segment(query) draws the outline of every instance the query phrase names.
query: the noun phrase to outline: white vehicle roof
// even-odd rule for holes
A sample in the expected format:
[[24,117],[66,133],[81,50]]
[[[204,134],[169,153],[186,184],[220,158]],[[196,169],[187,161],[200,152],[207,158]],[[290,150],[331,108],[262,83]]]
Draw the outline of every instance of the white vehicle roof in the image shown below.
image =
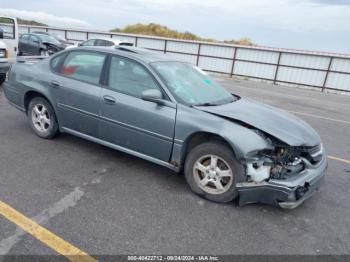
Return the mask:
[[120,45],[122,43],[129,43],[131,42],[123,41],[118,39],[105,37],[93,37],[95,38],[90,38],[87,40],[86,41],[93,39],[94,40],[102,40],[109,41],[115,43],[113,44],[117,46]]

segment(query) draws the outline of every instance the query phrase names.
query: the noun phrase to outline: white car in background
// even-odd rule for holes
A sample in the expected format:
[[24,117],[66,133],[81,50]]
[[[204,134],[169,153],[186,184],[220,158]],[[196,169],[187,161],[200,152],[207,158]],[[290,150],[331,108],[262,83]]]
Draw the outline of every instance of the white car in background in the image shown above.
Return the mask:
[[13,17],[0,16],[0,86],[4,82],[6,78],[6,74],[9,69],[11,64],[15,62],[16,60],[18,49],[18,30],[17,19]]
[[100,37],[101,38],[92,38],[78,44],[71,45],[66,47],[66,49],[67,49],[80,46],[90,46],[88,47],[95,46],[104,46],[108,47],[113,46],[133,46],[133,43],[129,42],[122,41],[117,39]]

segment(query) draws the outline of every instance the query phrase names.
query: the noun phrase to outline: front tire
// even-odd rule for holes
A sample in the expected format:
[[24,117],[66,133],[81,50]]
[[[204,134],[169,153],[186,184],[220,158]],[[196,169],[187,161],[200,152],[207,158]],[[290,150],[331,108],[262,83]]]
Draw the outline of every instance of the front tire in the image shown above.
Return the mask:
[[6,74],[2,73],[0,75],[0,86],[3,84],[6,78]]
[[28,117],[30,125],[35,134],[42,138],[47,139],[52,139],[58,132],[58,128],[57,119],[54,110],[50,104],[45,98],[41,97],[35,97],[30,101],[28,109]]
[[186,180],[193,192],[202,197],[208,200],[221,203],[226,203],[231,201],[238,196],[238,192],[236,188],[236,178],[241,176],[244,172],[242,166],[235,158],[230,148],[223,143],[214,141],[212,142],[207,142],[199,145],[190,151],[186,159],[184,171]]
[[45,50],[41,49],[40,52],[40,56],[49,56],[49,54],[47,50]]

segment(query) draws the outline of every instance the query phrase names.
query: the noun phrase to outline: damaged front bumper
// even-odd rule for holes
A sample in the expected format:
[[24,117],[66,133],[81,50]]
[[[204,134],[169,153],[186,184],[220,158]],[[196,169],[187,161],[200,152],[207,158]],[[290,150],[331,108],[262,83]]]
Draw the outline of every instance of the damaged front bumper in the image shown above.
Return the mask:
[[306,167],[303,171],[298,174],[294,175],[282,180],[276,179],[272,179],[258,183],[250,182],[237,183],[237,188],[239,192],[239,205],[243,205],[251,203],[262,203],[275,205],[283,208],[292,209],[297,207],[310,197],[318,190],[324,179],[326,170],[328,165],[326,154],[323,154],[322,160],[317,165],[313,165],[305,159],[303,159]]

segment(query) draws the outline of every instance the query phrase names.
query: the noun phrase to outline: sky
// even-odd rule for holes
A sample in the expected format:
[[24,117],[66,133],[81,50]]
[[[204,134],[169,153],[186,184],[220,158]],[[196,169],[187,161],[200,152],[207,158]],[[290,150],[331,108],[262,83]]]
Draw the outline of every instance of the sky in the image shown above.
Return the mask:
[[121,28],[129,24],[142,23],[158,23],[180,31],[189,31],[202,37],[213,38],[220,40],[240,39],[246,36],[258,45],[276,47],[343,53],[350,54],[350,0],[82,0],[78,1],[68,0],[11,0],[0,0],[0,14],[7,14],[16,16],[21,18],[37,20],[53,26],[109,30],[116,27]]

